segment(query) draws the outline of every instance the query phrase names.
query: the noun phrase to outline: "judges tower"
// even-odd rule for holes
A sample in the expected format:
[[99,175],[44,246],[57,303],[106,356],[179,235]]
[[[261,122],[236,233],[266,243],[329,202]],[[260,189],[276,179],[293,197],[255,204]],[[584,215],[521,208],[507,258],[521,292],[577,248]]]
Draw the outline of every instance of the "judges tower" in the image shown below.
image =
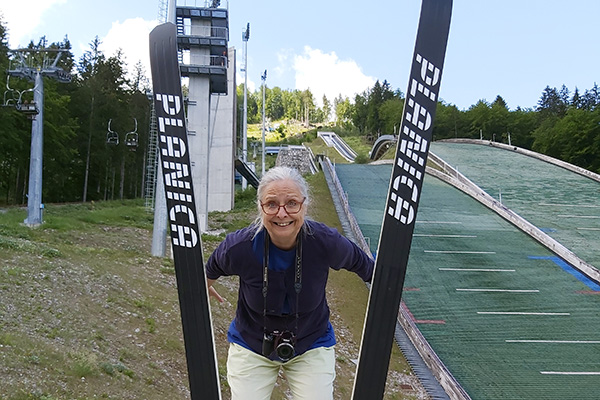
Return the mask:
[[201,231],[207,231],[207,216],[209,211],[230,211],[234,204],[234,178],[236,103],[235,60],[235,50],[228,48],[229,31],[228,26],[228,9],[221,7],[220,1],[196,1],[191,7],[188,0],[185,5],[177,5],[175,13],[178,33],[177,38],[181,76],[189,78],[189,93],[186,104],[187,110],[188,141],[198,218]]

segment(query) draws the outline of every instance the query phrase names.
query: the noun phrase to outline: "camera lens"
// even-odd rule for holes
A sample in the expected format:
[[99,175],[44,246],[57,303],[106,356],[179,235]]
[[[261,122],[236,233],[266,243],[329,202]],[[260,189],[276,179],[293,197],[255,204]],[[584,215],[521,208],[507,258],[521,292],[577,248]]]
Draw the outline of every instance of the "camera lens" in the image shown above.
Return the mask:
[[281,343],[277,346],[277,355],[281,361],[287,361],[293,357],[294,353],[294,347],[290,343],[285,342]]

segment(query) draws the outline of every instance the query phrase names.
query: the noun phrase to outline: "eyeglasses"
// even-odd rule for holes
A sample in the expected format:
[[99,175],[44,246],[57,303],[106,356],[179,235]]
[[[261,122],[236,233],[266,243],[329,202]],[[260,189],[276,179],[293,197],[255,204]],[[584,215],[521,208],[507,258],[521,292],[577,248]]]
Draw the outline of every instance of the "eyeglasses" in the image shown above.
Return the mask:
[[276,215],[279,211],[279,209],[283,207],[287,214],[295,214],[299,212],[306,198],[299,202],[295,200],[291,200],[284,204],[280,205],[274,201],[270,201],[265,203],[261,203],[261,207],[264,213],[268,215]]

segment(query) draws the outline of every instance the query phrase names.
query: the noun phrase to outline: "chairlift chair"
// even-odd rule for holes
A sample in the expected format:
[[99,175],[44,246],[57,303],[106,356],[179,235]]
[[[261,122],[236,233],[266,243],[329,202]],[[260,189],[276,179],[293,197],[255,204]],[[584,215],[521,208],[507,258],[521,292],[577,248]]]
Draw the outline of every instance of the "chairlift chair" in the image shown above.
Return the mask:
[[3,101],[2,106],[6,107],[10,107],[14,106],[15,100],[14,101],[14,96],[13,94],[14,90],[9,88],[9,89],[4,92]]
[[108,123],[108,130],[106,139],[106,143],[110,145],[114,145],[115,146],[119,144],[119,137],[117,133],[111,130],[111,123],[112,119],[110,119]]
[[130,151],[136,151],[137,147],[138,147],[139,137],[137,131],[137,119],[135,118],[134,117],[135,127],[134,131],[127,133],[125,139],[126,146],[128,147]]
[[4,91],[3,101],[2,106],[11,107],[15,105],[15,90],[11,88],[10,89],[9,83],[10,75],[7,76],[7,81],[6,86],[7,90]]
[[28,119],[34,120],[39,113],[39,108],[37,107],[37,103],[33,101],[29,102],[25,100],[24,102],[19,101],[16,105],[16,109],[20,112],[27,116]]
[[14,106],[16,110],[26,115],[28,119],[34,120],[39,113],[39,109],[36,102],[34,101],[23,100],[23,94],[26,92],[31,92],[35,90],[35,88],[28,89],[21,91],[14,89],[10,88],[9,82],[10,78],[10,75],[8,75],[6,85],[7,89],[4,93],[3,106]]

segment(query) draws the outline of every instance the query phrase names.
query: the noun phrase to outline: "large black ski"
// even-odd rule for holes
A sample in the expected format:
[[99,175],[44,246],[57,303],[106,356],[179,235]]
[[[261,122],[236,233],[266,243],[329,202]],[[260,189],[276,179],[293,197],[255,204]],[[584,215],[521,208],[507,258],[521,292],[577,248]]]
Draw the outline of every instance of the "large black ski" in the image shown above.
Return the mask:
[[396,154],[381,231],[374,272],[353,391],[352,400],[370,400],[383,398],[395,328],[399,308],[420,195],[428,153],[428,146],[432,138],[432,131],[449,31],[452,7],[452,0],[423,0],[418,28],[414,53],[399,135]]
[[191,400],[215,400],[221,398],[208,294],[203,262],[201,241],[193,190],[180,76],[177,53],[176,26],[170,22],[156,27],[150,34],[150,54],[155,108],[158,123],[160,158],[163,174],[164,183],[179,298],[191,396]]

